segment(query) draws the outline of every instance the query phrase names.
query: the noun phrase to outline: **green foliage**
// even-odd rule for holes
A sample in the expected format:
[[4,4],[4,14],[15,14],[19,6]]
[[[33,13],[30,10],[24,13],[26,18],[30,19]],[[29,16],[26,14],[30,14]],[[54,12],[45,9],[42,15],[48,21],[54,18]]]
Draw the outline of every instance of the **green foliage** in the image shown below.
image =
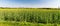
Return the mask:
[[[25,22],[34,23],[33,25],[31,26],[35,25],[35,23],[36,23],[40,24],[38,23],[46,24],[51,23],[52,24],[56,24],[54,23],[60,24],[60,10],[52,10],[40,9],[4,9],[2,10],[1,8],[0,13],[0,20],[6,21],[9,22],[9,21],[12,22],[12,21],[17,22]],[[27,24],[24,24],[24,26],[26,25],[29,26]],[[15,24],[19,24],[21,23],[17,23]],[[42,24],[41,26],[43,26]],[[1,18],[2,18],[2,19],[1,20]]]
[[15,23],[11,22],[2,22],[1,21],[0,26],[55,26],[52,24],[39,24],[35,23],[23,22],[13,22]]
[[59,22],[59,18],[60,18],[58,14],[58,11],[56,10],[42,10],[38,9],[40,10],[36,9],[37,10],[33,9],[35,10],[31,9],[22,9],[24,10],[20,9],[22,10],[14,10],[16,11],[12,10],[14,11],[8,10],[10,11],[6,10],[5,9],[3,16],[4,16],[4,20],[7,21],[13,21],[20,22],[24,21],[22,22],[26,22],[39,23],[46,23],[44,24],[49,23],[55,23]]

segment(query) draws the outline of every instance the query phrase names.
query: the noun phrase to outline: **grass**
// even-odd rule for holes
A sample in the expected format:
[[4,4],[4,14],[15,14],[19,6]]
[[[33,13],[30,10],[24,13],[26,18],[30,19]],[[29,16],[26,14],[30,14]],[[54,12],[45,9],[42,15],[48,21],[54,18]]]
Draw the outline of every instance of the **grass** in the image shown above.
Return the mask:
[[37,24],[39,23],[35,23],[23,22],[14,22],[16,23],[10,22],[2,22],[1,21],[0,26],[55,26],[52,24],[39,24],[41,23]]
[[55,9],[57,10],[51,9],[0,9],[0,26],[55,26],[55,24],[56,22],[57,24],[56,25],[59,26],[60,26],[59,22],[60,24],[60,17],[59,13],[60,15],[60,10]]

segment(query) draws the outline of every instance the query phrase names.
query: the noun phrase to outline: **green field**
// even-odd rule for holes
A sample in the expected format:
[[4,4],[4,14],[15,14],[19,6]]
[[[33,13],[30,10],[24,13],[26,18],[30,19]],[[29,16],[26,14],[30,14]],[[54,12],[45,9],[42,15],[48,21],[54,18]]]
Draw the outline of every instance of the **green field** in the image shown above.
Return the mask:
[[60,10],[56,9],[0,9],[0,26],[60,26]]

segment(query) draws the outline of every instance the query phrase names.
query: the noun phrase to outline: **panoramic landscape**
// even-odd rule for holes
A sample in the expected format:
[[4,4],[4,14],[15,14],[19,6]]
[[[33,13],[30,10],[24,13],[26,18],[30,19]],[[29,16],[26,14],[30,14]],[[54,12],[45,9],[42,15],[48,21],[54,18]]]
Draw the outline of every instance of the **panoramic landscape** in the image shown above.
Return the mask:
[[[60,26],[60,10],[59,6],[60,6],[58,1],[60,0],[0,0],[0,26]],[[48,2],[48,3],[47,4],[47,2]]]

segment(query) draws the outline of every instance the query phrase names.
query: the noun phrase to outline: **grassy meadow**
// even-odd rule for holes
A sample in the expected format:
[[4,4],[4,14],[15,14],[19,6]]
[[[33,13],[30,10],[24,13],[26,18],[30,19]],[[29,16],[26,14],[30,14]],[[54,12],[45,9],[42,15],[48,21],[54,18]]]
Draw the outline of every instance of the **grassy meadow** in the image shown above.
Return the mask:
[[26,9],[22,9],[24,8],[20,9],[17,8],[13,9],[14,8],[10,9],[11,8],[7,9],[6,8],[4,9],[5,8],[1,9],[0,7],[0,26],[60,26],[60,10],[56,9],[48,9],[50,8],[44,9],[39,9],[35,8],[33,9],[27,9],[29,8]]

